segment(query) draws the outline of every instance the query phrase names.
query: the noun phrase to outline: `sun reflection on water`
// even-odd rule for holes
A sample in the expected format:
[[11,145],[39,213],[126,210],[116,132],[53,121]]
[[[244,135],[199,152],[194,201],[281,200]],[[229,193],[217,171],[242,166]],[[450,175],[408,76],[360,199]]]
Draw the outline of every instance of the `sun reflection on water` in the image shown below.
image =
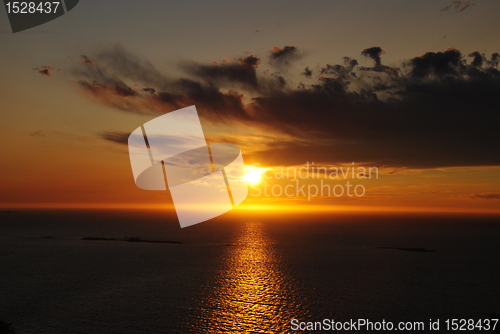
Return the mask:
[[290,320],[304,315],[303,306],[296,302],[297,292],[290,279],[283,272],[272,241],[267,239],[262,222],[248,222],[243,225],[237,242],[228,248],[227,260],[221,269],[219,278],[211,288],[211,294],[206,303],[206,313],[202,316],[209,327],[206,333],[280,333],[287,332],[290,327]]

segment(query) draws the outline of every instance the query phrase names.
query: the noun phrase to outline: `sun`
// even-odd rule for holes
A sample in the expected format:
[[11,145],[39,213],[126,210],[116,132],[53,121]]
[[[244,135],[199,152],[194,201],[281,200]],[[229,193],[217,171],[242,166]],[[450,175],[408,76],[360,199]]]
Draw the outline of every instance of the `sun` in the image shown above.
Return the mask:
[[243,177],[243,179],[251,185],[255,185],[260,183],[262,180],[263,175],[266,171],[268,169],[252,166],[245,166],[246,173]]
[[246,181],[250,184],[254,185],[260,183],[262,180],[262,173],[259,171],[248,171],[244,177]]

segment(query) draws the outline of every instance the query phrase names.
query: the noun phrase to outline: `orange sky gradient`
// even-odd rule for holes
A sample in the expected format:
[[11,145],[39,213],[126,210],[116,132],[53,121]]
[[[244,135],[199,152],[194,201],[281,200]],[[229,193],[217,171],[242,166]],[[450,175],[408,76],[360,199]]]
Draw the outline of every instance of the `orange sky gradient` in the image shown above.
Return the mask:
[[[486,1],[459,11],[444,0],[433,3],[404,3],[389,0],[382,6],[371,3],[351,3],[291,4],[284,9],[273,2],[256,9],[247,4],[235,4],[237,13],[254,13],[259,20],[243,14],[230,20],[223,15],[224,3],[216,1],[210,6],[192,9],[183,4],[176,5],[179,12],[191,11],[206,31],[194,30],[188,22],[163,19],[159,13],[170,15],[161,4],[152,4],[142,12],[133,3],[108,21],[86,20],[74,11],[41,27],[17,34],[0,34],[0,41],[5,47],[0,56],[3,66],[0,80],[1,140],[0,207],[7,209],[24,208],[170,208],[172,203],[168,192],[140,190],[134,183],[127,148],[122,139],[135,128],[165,112],[196,103],[208,142],[230,142],[241,147],[246,165],[259,164],[269,176],[280,167],[301,167],[314,161],[316,167],[377,166],[379,178],[330,180],[316,177],[299,181],[306,186],[319,185],[322,180],[329,185],[362,184],[366,191],[363,197],[336,196],[255,196],[257,188],[294,185],[294,178],[263,180],[249,189],[249,197],[236,211],[399,212],[453,212],[500,213],[500,160],[490,144],[498,139],[496,134],[480,128],[481,122],[488,126],[499,120],[485,100],[498,83],[494,54],[498,52],[498,1]],[[465,94],[452,91],[448,102],[446,79],[451,74],[437,67],[434,59],[452,55],[460,51],[460,61],[450,60],[453,78],[460,84],[483,87],[479,74],[492,75],[480,93],[468,88],[470,106],[452,99]],[[428,111],[424,99],[415,85],[440,92],[434,110]],[[331,109],[339,114],[321,120],[331,100],[337,103]],[[89,16],[94,12],[89,4],[81,3],[77,10]],[[131,15],[148,26],[129,24]],[[392,101],[403,100],[401,111]],[[1,29],[10,29],[2,16]],[[399,111],[409,113],[407,124]],[[408,94],[402,97],[397,90],[407,90]],[[442,116],[432,117],[447,107]],[[102,3],[103,14],[110,9]]]

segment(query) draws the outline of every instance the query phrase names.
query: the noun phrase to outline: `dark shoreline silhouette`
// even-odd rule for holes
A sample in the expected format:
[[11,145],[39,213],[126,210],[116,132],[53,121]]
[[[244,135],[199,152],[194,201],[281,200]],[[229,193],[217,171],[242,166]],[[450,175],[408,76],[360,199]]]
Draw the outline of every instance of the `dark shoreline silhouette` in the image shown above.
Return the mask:
[[15,328],[12,327],[12,323],[8,323],[0,319],[0,334],[16,334],[16,332]]
[[80,240],[101,241],[118,241],[133,242],[154,243],[165,243],[180,244],[183,243],[179,241],[163,240],[144,240],[137,237],[131,237],[119,239],[115,238],[95,237],[85,237]]
[[117,241],[120,239],[112,238],[95,237],[83,237],[85,238],[81,238],[81,240],[85,240],[100,241]]
[[403,248],[397,247],[379,247],[377,248],[384,249],[391,249],[403,251],[421,252],[435,252],[434,250],[430,250],[423,248],[411,248],[401,247]]

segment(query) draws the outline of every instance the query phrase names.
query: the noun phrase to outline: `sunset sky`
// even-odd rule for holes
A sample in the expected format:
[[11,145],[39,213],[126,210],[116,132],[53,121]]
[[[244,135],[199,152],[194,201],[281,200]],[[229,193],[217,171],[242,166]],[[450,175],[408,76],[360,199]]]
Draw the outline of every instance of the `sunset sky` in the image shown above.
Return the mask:
[[[500,2],[495,0],[461,1],[264,1],[242,2],[218,1],[112,1],[82,0],[71,12],[49,23],[13,35],[5,11],[0,9],[0,100],[1,106],[0,139],[2,143],[0,205],[5,208],[26,207],[162,207],[170,203],[166,192],[141,190],[134,185],[126,142],[129,133],[142,124],[164,113],[196,104],[208,142],[232,142],[242,149],[246,164],[259,164],[270,176],[282,167],[302,167],[308,163],[326,167],[378,167],[378,178],[326,180],[324,175],[310,174],[304,185],[317,184],[322,179],[333,185],[349,181],[367,188],[364,197],[316,197],[310,201],[302,196],[280,197],[250,196],[243,205],[249,208],[278,208],[287,207],[320,209],[500,212],[500,121],[499,22]],[[268,183],[286,185],[294,180],[269,180]]]

